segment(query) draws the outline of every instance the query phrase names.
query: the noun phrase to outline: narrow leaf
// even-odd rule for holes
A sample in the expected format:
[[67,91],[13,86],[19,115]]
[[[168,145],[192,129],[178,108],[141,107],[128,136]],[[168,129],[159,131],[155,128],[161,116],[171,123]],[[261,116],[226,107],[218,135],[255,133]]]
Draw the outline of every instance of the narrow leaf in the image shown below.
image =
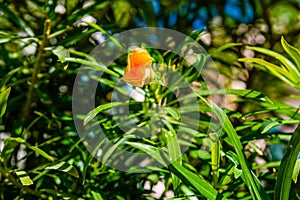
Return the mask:
[[300,77],[300,73],[295,65],[288,59],[282,55],[278,53],[271,50],[265,49],[266,48],[247,46],[246,48],[256,51],[257,51],[264,54],[271,56],[280,61],[285,67],[294,78]]
[[51,156],[41,149],[28,143],[23,139],[22,138],[10,137],[5,140],[5,142],[16,142],[22,144],[23,144],[27,147],[39,154],[50,161],[54,161],[55,159],[55,158]]
[[65,58],[70,57],[69,51],[62,46],[58,46],[53,50],[51,51],[58,57],[59,61],[63,63],[65,62]]
[[209,199],[216,200],[214,199],[220,198],[221,195],[219,195],[217,190],[216,190],[207,182],[201,177],[200,177],[179,164],[179,163],[175,161],[170,165],[169,166],[170,171],[180,178],[185,184],[194,188],[195,189],[206,198]]
[[158,162],[164,166],[166,166],[165,162],[164,161],[159,152],[159,149],[153,146],[146,144],[136,142],[132,142],[126,141],[125,143],[136,148],[141,150],[148,154],[158,161]]
[[11,90],[11,88],[8,88],[6,89],[2,92],[0,94],[0,125],[2,122],[2,117],[4,114],[6,110],[7,106],[7,102],[9,94]]
[[94,200],[103,200],[103,198],[100,193],[92,191],[91,191],[93,199]]
[[300,170],[300,159],[297,159],[293,172],[293,174],[292,178],[295,184],[296,182],[297,184],[297,180]]
[[256,63],[262,66],[263,66],[273,74],[273,75],[289,84],[294,87],[298,87],[297,86],[295,83],[297,82],[297,78],[296,78],[288,71],[284,68],[279,67],[273,64],[262,59],[256,58],[242,58],[238,60],[244,62],[249,62]]
[[288,197],[290,196],[290,191],[293,174],[294,169],[298,155],[300,151],[300,125],[298,125],[297,129],[296,129],[291,138],[288,144],[283,158],[280,165],[274,191],[274,199],[292,199]]
[[65,172],[75,177],[75,178],[79,178],[79,176],[78,172],[75,167],[69,164],[64,161],[60,162],[54,165],[46,167],[45,169],[52,170],[56,170]]
[[287,119],[283,119],[283,120],[274,121],[269,123],[268,124],[262,131],[262,133],[266,133],[271,129],[276,126],[278,126],[288,124],[295,124],[300,123],[300,120]]
[[22,185],[26,186],[34,184],[33,183],[33,182],[29,176],[25,171],[17,171],[15,172],[22,184]]
[[[168,127],[169,131],[165,129],[163,129],[163,132],[165,137],[167,141],[167,144],[169,156],[171,163],[176,160],[180,164],[182,164],[181,153],[180,147],[177,136],[176,132],[173,127],[168,121],[164,120],[163,119],[163,123]],[[172,181],[174,188],[174,190],[176,190],[180,183],[180,181],[173,173],[172,176],[173,181]]]
[[286,42],[286,41],[283,36],[281,39],[281,43],[284,49],[293,60],[295,63],[300,73],[300,51]]
[[262,187],[259,182],[257,184],[257,178],[255,178],[248,167],[248,164],[244,154],[243,153],[243,147],[239,138],[231,122],[222,109],[217,106],[213,104],[212,108],[219,120],[221,125],[223,125],[224,130],[227,134],[237,154],[238,159],[242,169],[242,172],[244,176],[245,182],[248,187],[253,198],[256,199],[262,200],[263,199],[270,199],[263,188]]
[[213,56],[218,53],[226,49],[237,46],[241,46],[243,44],[241,43],[228,43],[224,45],[214,50],[213,50],[210,52],[209,53],[210,56]]
[[124,105],[124,102],[109,102],[111,103],[107,103],[99,106],[89,112],[84,120],[84,125],[88,124],[93,118],[97,116],[97,114],[98,114],[103,111],[111,108],[117,106]]
[[266,101],[271,102],[271,100],[265,95],[258,91],[247,89],[243,90],[237,89],[220,89],[204,90],[198,89],[200,90],[195,90],[194,93],[198,96],[207,96],[217,94],[221,95],[230,94],[236,95],[241,97],[250,98],[256,99],[262,101]]
[[119,76],[120,75],[115,72],[107,68],[105,65],[101,64],[102,63],[88,61],[80,58],[66,57],[68,58],[64,58],[64,61],[67,62],[71,62],[81,64],[85,66],[89,66],[92,67],[92,70],[105,72],[106,73],[118,78]]

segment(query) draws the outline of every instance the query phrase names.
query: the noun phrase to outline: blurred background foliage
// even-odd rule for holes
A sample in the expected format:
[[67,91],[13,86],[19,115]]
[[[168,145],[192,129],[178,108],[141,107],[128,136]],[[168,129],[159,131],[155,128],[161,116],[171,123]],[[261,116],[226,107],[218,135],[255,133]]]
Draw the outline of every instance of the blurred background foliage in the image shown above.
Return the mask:
[[[280,64],[269,56],[245,47],[246,45],[262,47],[286,55],[281,44],[281,35],[296,49],[300,49],[300,1],[296,0],[279,1],[275,0],[204,0],[200,1],[182,0],[126,0],[104,1],[82,0],[25,0],[21,1],[11,0],[0,0],[0,99],[2,123],[0,125],[0,147],[1,153],[0,176],[0,199],[7,199],[80,199],[161,199],[174,196],[174,192],[183,199],[202,199],[201,195],[185,181],[176,192],[172,185],[172,177],[167,169],[143,174],[125,173],[107,167],[92,158],[81,142],[76,132],[72,116],[72,88],[80,63],[72,62],[62,62],[55,52],[60,45],[68,50],[69,56],[83,59],[95,46],[103,42],[110,35],[134,28],[151,26],[169,28],[185,34],[197,37],[200,30],[202,36],[199,42],[209,53],[228,43],[242,43],[243,45],[230,48],[212,55],[212,57],[222,74],[226,88],[257,90],[278,104],[257,103],[259,98],[245,100],[236,92],[227,96],[227,112],[237,132],[241,138],[249,166],[257,175],[268,194],[273,197],[276,174],[287,143],[299,119],[299,91],[263,70],[242,62],[238,62],[238,58],[245,57],[249,58],[258,57],[275,64]],[[230,198],[252,198],[240,175],[241,168],[233,159],[231,153],[234,149],[224,142],[221,168],[220,185],[213,186],[217,191]],[[197,160],[197,146],[184,155],[185,160],[195,160],[186,166],[191,170],[209,182],[213,182],[211,176],[210,159]],[[111,88],[103,86],[99,95],[99,102],[109,102]],[[294,181],[291,190],[294,199],[299,199],[299,182]],[[100,29],[91,26],[84,22],[90,22],[99,25]],[[180,171],[180,166],[171,172]],[[260,134],[264,129],[266,134]]]

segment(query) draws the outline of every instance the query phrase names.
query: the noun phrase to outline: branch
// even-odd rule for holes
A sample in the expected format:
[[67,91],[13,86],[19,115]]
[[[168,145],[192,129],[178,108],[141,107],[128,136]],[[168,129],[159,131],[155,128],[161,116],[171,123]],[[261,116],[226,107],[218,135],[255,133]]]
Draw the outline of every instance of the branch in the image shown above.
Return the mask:
[[37,59],[34,65],[29,88],[27,95],[27,97],[26,102],[24,107],[23,118],[26,119],[30,118],[31,113],[30,115],[32,100],[33,100],[34,92],[38,74],[39,74],[42,63],[44,56],[45,51],[44,50],[45,47],[48,43],[48,35],[50,35],[50,31],[51,25],[49,24],[52,22],[48,19],[46,19],[44,23],[44,29],[43,36],[42,40],[39,41],[39,45]]

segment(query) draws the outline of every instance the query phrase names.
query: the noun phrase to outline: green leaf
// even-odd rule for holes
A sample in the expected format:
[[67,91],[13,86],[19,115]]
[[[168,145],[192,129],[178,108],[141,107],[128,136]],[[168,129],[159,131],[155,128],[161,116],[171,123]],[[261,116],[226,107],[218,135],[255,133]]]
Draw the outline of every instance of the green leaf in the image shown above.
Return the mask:
[[[62,46],[58,46],[53,50],[52,51],[58,58],[58,59],[61,63],[65,63],[65,58],[70,57],[70,53],[69,53],[68,49],[66,49]],[[68,67],[68,64],[67,63],[64,67],[65,71]]]
[[166,125],[169,130],[163,129],[164,137],[166,138],[166,142],[168,147],[168,152],[171,160],[169,161],[171,162],[175,160],[177,160],[180,164],[181,162],[181,153],[176,132],[171,123],[170,123],[166,120],[162,119],[163,123]]
[[48,166],[44,169],[51,170],[56,170],[64,172],[66,172],[71,175],[75,177],[75,178],[79,178],[79,176],[78,172],[75,167],[69,164],[64,161],[60,162],[54,165]]
[[34,184],[33,183],[33,182],[29,176],[26,172],[27,171],[17,171],[15,172],[22,184],[22,185],[26,186]]
[[200,90],[195,90],[194,93],[198,96],[207,96],[217,94],[221,95],[224,94],[231,94],[239,96],[246,98],[252,98],[257,100],[264,101],[272,102],[267,96],[258,91],[247,89],[243,90],[237,89],[220,89],[204,90],[198,89]]
[[23,144],[27,147],[39,154],[50,161],[55,161],[55,158],[51,156],[41,149],[28,143],[23,139],[22,138],[10,137],[5,140],[5,145],[8,145],[6,144],[12,142],[16,142],[22,144]]
[[266,48],[257,47],[247,46],[246,48],[262,53],[270,56],[273,57],[278,60],[283,64],[285,68],[293,78],[297,80],[300,76],[300,73],[297,68],[289,59],[278,53],[271,50],[265,49]]
[[2,10],[9,18],[11,20],[16,24],[20,26],[20,27],[24,29],[27,34],[32,37],[34,36],[34,34],[30,27],[26,25],[26,23],[19,17],[12,12],[9,8],[4,5],[6,4],[0,4],[0,10]]
[[282,159],[278,172],[278,174],[275,185],[274,195],[274,199],[290,199],[290,191],[293,174],[298,155],[300,151],[300,125],[298,125],[297,129],[296,129],[291,138],[288,144],[283,158]]
[[138,149],[143,151],[154,158],[155,159],[161,164],[164,166],[166,166],[165,162],[161,156],[159,152],[159,149],[153,146],[146,144],[136,142],[132,142],[126,141],[125,143]]
[[112,8],[116,22],[121,28],[124,28],[128,26],[131,20],[134,16],[136,12],[136,11],[132,5],[131,7],[131,5],[128,1],[124,0],[115,0],[114,2],[113,0]]
[[[191,200],[198,200],[197,196],[195,194],[190,188],[185,185],[183,185],[182,184],[181,189],[186,196],[188,196],[188,199]],[[183,200],[187,198],[184,197],[182,198],[178,198],[178,200],[181,199]]]
[[213,104],[212,107],[213,111],[216,115],[219,120],[219,123],[223,126],[224,130],[227,134],[237,154],[238,159],[242,169],[242,174],[243,172],[245,182],[249,189],[252,196],[252,198],[261,200],[264,199],[270,199],[270,198],[260,184],[257,179],[251,172],[249,168],[247,167],[249,166],[246,159],[244,154],[243,153],[243,147],[241,142],[231,122],[222,109],[217,106]]
[[272,128],[276,126],[278,126],[288,124],[296,124],[300,123],[300,120],[287,119],[283,119],[283,120],[274,121],[269,123],[268,124],[266,127],[265,126],[261,133],[266,133]]
[[67,62],[71,62],[81,64],[83,65],[93,67],[90,69],[97,71],[102,71],[113,76],[118,78],[119,76],[120,75],[115,72],[107,68],[105,65],[101,64],[102,63],[88,61],[80,58],[66,57],[68,58],[64,58],[64,62],[61,63]]
[[180,118],[180,116],[178,108],[171,107],[165,106],[162,107],[165,112],[167,112],[170,116],[176,120],[179,120]]
[[155,15],[153,6],[154,6],[151,1],[147,2],[148,1],[140,1],[132,0],[128,0],[130,4],[137,8],[141,9],[143,12],[143,18],[146,20],[147,26],[151,27],[152,26],[156,26],[156,17]]
[[232,165],[226,169],[226,172],[219,184],[220,185],[222,186],[227,185],[232,181],[232,174],[233,174],[238,170],[240,169],[237,169],[236,165],[233,165],[232,167]]
[[[68,37],[64,40],[59,43],[59,44],[64,46],[65,47],[69,47],[67,46],[73,45],[80,41],[84,38],[88,37],[93,33],[97,31],[94,29],[90,29],[92,30],[88,30],[83,32],[78,32],[76,33],[75,31],[74,35],[72,35]],[[76,15],[74,14],[70,16]]]
[[[0,31],[0,44],[3,43],[10,42],[8,41],[14,40],[18,40],[23,38],[20,36],[14,35],[7,33],[6,33],[2,31]],[[35,40],[36,42],[38,41],[37,38],[30,38],[31,40]],[[29,39],[28,37],[27,39]]]
[[[166,139],[167,146],[168,148],[169,158],[171,159],[170,161],[171,163],[176,160],[179,164],[182,164],[181,153],[180,146],[178,141],[177,134],[175,130],[171,124],[166,120],[162,120],[164,124],[168,127],[169,131],[165,129],[163,129],[163,134]],[[180,181],[177,177],[172,174],[172,181],[175,192],[180,183]]]
[[51,51],[58,57],[59,61],[63,63],[65,62],[65,58],[70,57],[70,55],[68,49],[67,49],[62,46],[58,46],[53,50]]
[[298,87],[297,84],[296,84],[299,78],[294,76],[285,68],[282,68],[275,65],[262,59],[256,58],[242,58],[238,60],[244,62],[250,62],[258,64],[264,67],[272,74],[278,78],[284,81],[290,85],[296,88]]
[[190,171],[184,167],[179,163],[175,161],[170,165],[169,166],[170,171],[180,178],[185,184],[192,187],[197,190],[200,194],[204,196],[205,198],[214,200],[216,199],[220,199],[221,195],[217,193],[219,192],[216,190],[207,182],[201,177]]
[[221,52],[226,49],[237,46],[241,46],[243,44],[241,43],[228,43],[220,47],[209,52],[209,55],[212,56],[213,56],[218,53]]
[[116,143],[113,145],[112,146],[112,147],[105,151],[105,154],[104,154],[102,159],[102,163],[106,164],[110,157],[111,159],[114,152],[119,146],[119,145],[125,141],[127,139],[123,138],[121,139]]
[[0,124],[2,124],[2,118],[5,113],[7,106],[7,102],[9,94],[11,90],[11,88],[8,88],[6,89],[0,93]]
[[93,200],[103,200],[103,198],[100,193],[92,191],[91,190]]
[[287,43],[283,36],[281,38],[281,43],[284,49],[293,60],[295,63],[300,73],[300,51],[294,47]]
[[98,106],[94,109],[89,112],[84,120],[84,125],[88,124],[93,118],[97,116],[97,114],[98,114],[103,111],[109,109],[113,107],[123,105],[127,103],[125,102],[126,103],[122,102],[112,102],[108,103]]
[[300,171],[300,159],[297,159],[293,172],[292,178],[294,181],[294,183],[297,183],[297,179]]
[[202,54],[198,54],[196,62],[192,65],[194,66],[189,66],[192,68],[196,68],[196,71],[193,72],[191,76],[186,77],[186,81],[189,83],[190,83],[196,80],[201,74],[203,68],[207,60],[207,56],[206,56]]
[[[215,144],[213,144],[213,146],[211,150],[211,164],[213,179],[213,186],[216,188],[218,184],[219,174],[220,161],[221,155],[221,144],[219,140],[218,135],[217,133],[211,133],[214,138],[215,136],[217,140]],[[214,142],[214,139],[213,140]]]

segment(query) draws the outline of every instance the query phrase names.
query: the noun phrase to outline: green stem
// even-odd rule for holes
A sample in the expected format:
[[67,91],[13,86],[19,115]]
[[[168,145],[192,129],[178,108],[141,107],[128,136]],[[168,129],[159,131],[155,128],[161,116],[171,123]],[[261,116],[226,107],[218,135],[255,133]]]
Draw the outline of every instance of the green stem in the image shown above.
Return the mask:
[[217,141],[211,141],[215,143],[212,148],[211,153],[211,160],[212,164],[211,165],[212,169],[213,181],[213,187],[216,188],[218,187],[219,172],[220,158],[220,140],[219,142],[217,138]]
[[46,19],[44,23],[44,30],[43,37],[41,41],[39,41],[39,45],[37,59],[33,67],[33,72],[31,78],[29,89],[27,95],[27,97],[24,108],[23,117],[24,119],[28,119],[30,116],[31,106],[34,94],[35,87],[37,79],[42,63],[44,56],[44,49],[48,42],[48,36],[50,33],[51,24],[50,26],[51,21],[48,19]]
[[[3,163],[3,168],[0,168],[0,176],[2,176],[2,175],[6,178],[7,178],[9,182],[13,184],[15,186],[19,188],[24,192],[22,193],[27,193],[32,195],[43,199],[47,199],[47,196],[41,193],[42,192],[35,191],[30,188],[26,186],[24,186],[16,180],[13,176],[9,171],[6,164],[7,163],[4,159],[1,159],[2,165]],[[1,167],[1,163],[0,165]]]
[[32,190],[31,188],[24,186],[15,179],[12,175],[12,174],[1,169],[0,168],[0,173],[4,175],[9,181],[11,183],[15,186],[19,188],[24,192],[22,193],[27,193],[32,195],[43,199],[47,199],[46,195],[43,195],[41,192]]

